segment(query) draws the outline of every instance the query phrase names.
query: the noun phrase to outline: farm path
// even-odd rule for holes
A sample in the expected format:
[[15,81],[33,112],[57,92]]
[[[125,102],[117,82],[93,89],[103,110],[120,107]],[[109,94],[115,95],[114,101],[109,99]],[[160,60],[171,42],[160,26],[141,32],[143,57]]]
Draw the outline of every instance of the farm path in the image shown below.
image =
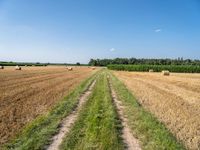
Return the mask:
[[82,108],[83,104],[87,101],[89,96],[92,92],[93,87],[94,88],[96,81],[95,79],[86,92],[82,94],[77,105],[77,106],[73,112],[62,121],[61,126],[57,134],[52,138],[52,142],[51,143],[47,148],[47,150],[58,150],[61,143],[62,143],[63,139],[70,130],[77,119],[79,112]]
[[117,112],[121,121],[121,123],[123,127],[122,132],[122,136],[123,140],[126,145],[126,148],[129,150],[141,150],[141,147],[140,147],[138,139],[135,138],[132,133],[131,130],[128,125],[128,121],[124,114],[124,109],[126,108],[122,105],[121,101],[118,100],[117,95],[113,88],[111,83],[110,82],[109,76],[108,78],[109,84],[111,92],[111,95],[114,103],[117,109]]

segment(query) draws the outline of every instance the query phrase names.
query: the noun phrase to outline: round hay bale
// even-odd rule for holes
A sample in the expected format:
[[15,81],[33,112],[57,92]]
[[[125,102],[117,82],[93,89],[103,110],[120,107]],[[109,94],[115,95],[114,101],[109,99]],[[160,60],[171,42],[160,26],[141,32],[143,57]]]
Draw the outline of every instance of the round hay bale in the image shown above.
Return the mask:
[[91,67],[93,71],[94,69],[95,71],[96,67]]
[[153,69],[149,69],[149,72],[154,72],[154,70]]
[[4,69],[4,66],[0,66],[0,69]]
[[71,67],[67,67],[68,71],[72,71],[74,69]]
[[21,67],[17,65],[15,68],[15,70],[22,70],[22,68]]
[[169,76],[170,74],[171,73],[167,70],[163,70],[162,73],[164,76]]

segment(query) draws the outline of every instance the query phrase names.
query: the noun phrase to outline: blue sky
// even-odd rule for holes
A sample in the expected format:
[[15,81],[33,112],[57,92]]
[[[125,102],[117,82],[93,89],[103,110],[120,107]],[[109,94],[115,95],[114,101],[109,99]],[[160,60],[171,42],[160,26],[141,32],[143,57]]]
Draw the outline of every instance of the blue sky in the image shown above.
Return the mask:
[[87,63],[90,58],[106,58],[125,57],[148,58],[175,58],[179,57],[195,59],[200,59],[200,0],[108,0],[20,0],[0,0],[0,61],[16,61],[39,62],[67,62],[74,63],[76,62]]

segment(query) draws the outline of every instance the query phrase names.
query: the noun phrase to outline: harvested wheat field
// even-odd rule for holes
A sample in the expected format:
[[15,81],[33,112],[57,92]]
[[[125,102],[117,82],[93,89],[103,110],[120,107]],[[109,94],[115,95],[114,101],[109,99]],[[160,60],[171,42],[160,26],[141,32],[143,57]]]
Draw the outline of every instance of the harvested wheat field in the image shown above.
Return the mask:
[[112,71],[120,80],[124,82],[127,87],[133,92],[139,102],[148,110],[157,117],[160,121],[164,123],[169,130],[189,149],[199,149],[200,145],[200,74],[193,74],[173,73],[168,76],[164,76],[159,73],[144,73],[134,72]]
[[39,115],[44,113],[48,111],[60,100],[65,96],[79,84],[85,79],[90,76],[96,71],[90,69],[86,67],[74,67],[73,71],[69,71],[64,67],[22,67],[21,71],[13,69],[15,67],[6,67],[5,69],[0,71],[0,145],[5,143],[11,138],[17,134],[27,123],[31,121]]

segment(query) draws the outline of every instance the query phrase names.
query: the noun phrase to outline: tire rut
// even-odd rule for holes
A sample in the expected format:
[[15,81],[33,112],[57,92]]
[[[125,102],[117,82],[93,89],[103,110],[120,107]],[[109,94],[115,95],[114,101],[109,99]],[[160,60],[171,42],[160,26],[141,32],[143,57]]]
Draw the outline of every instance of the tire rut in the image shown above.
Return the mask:
[[123,125],[122,132],[122,136],[123,140],[126,145],[126,149],[129,150],[141,150],[141,147],[140,147],[138,139],[135,138],[132,133],[131,130],[128,125],[128,121],[124,114],[124,109],[126,109],[122,106],[121,101],[118,100],[117,95],[113,88],[109,78],[108,76],[108,80],[111,93],[112,98],[115,106],[116,106],[117,110],[117,112],[121,121],[122,127]]
[[49,150],[58,150],[60,145],[62,142],[64,138],[70,130],[77,119],[78,117],[79,112],[82,108],[83,104],[87,101],[89,97],[92,92],[93,87],[94,88],[96,81],[96,80],[92,82],[92,83],[86,91],[80,96],[79,101],[76,108],[75,107],[75,111],[74,109],[70,115],[69,115],[62,121],[61,126],[57,134],[55,134],[51,140],[52,140],[50,145],[49,145],[44,149]]

